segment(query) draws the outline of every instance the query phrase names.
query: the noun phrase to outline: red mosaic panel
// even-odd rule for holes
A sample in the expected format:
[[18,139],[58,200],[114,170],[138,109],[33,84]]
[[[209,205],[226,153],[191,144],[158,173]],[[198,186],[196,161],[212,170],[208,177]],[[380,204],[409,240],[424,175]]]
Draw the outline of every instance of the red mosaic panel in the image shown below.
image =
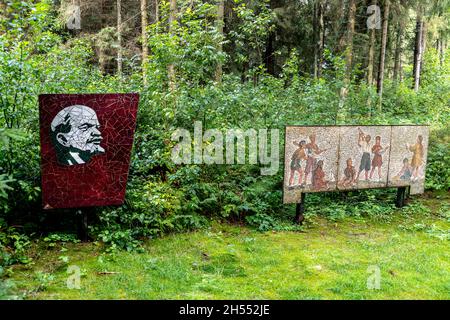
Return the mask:
[[135,127],[139,94],[47,94],[39,96],[42,182],[43,209],[118,205],[122,204],[124,200]]

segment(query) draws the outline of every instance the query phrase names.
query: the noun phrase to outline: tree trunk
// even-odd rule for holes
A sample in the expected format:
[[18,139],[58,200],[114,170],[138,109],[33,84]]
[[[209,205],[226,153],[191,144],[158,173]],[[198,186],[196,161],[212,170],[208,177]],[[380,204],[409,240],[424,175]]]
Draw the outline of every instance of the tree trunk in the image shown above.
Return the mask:
[[[173,26],[175,19],[176,21],[177,4],[176,0],[170,0],[170,4],[169,21],[169,34],[173,34],[174,31]],[[168,65],[168,69],[169,87],[172,92],[174,91],[176,86],[175,79],[175,68],[173,64],[172,63]]]
[[140,5],[142,6],[140,7],[141,13],[141,25],[142,47],[142,68],[143,80],[144,86],[146,86],[148,81],[147,78],[148,74],[147,69],[148,55],[149,54],[148,47],[148,42],[147,29],[148,25],[147,6],[147,0],[141,0]]
[[[218,51],[221,52],[223,51],[222,41],[224,33],[224,0],[218,0],[217,9],[217,15],[216,26],[219,33],[221,35],[220,42],[218,45]],[[222,80],[223,66],[221,62],[219,62],[216,67],[215,78],[216,82],[220,83]]]
[[341,117],[342,111],[348,92],[348,87],[350,83],[352,70],[353,40],[355,29],[356,3],[356,0],[349,0],[348,20],[347,27],[345,59],[346,63],[346,67],[345,74],[344,83],[343,87],[341,87],[339,95],[339,102],[336,114],[335,123],[336,124],[338,123]]
[[380,59],[378,72],[377,91],[379,95],[379,111],[381,111],[382,101],[383,90],[384,78],[385,64],[386,54],[386,50],[388,31],[389,13],[390,5],[390,1],[386,0],[384,7],[383,21],[382,30],[382,40],[380,54]]
[[122,8],[121,0],[117,0],[117,42],[118,47],[117,56],[117,74],[120,80],[122,77],[122,62],[123,58],[122,47],[122,23],[121,6]]
[[314,78],[320,78],[322,69],[323,44],[324,38],[324,4],[322,0],[316,0],[314,4],[314,20],[313,24],[314,32],[314,42],[315,40],[314,49]]
[[367,80],[368,85],[372,85],[373,83],[373,75],[375,59],[374,59],[376,39],[376,30],[377,29],[373,28],[370,29],[370,33],[369,47],[368,58]]
[[[421,42],[421,53],[420,70],[420,74],[422,74],[422,71],[424,70],[425,64],[425,60],[424,62],[426,49],[427,41],[427,23],[425,19],[423,19],[422,31]],[[419,87],[420,85],[421,77],[419,74]]]
[[266,69],[268,73],[269,74],[275,76],[275,69],[274,48],[274,43],[275,35],[274,31],[271,31],[268,36],[267,44],[266,46],[266,50],[264,54],[264,58]]
[[340,52],[345,48],[345,41],[346,43],[345,36],[345,31],[343,27],[342,29],[343,22],[345,19],[345,1],[337,1],[337,8],[336,8],[338,13],[337,16],[338,18],[334,20],[333,24],[334,36],[335,40],[337,43],[337,51]]
[[394,65],[393,78],[395,82],[398,82],[400,73],[400,69],[402,56],[402,42],[403,32],[401,23],[398,23],[397,27],[396,44],[394,59]]
[[[275,49],[274,45],[276,32],[277,31],[273,30],[269,32],[268,37],[266,44],[266,49],[264,53],[264,61],[266,69],[268,74],[275,76]],[[270,9],[274,9],[277,5],[277,0],[270,0],[269,5]]]
[[349,8],[347,34],[346,53],[346,82],[350,81],[353,59],[352,61],[353,55],[353,41],[355,30],[355,26],[356,4],[356,0],[349,0]]
[[418,91],[419,87],[422,56],[422,46],[423,42],[422,40],[423,30],[423,26],[422,13],[420,8],[417,13],[416,24],[415,37],[414,60],[414,65],[413,70],[414,80],[413,87],[415,91]]
[[403,81],[403,77],[402,64],[402,60],[400,57],[399,66],[399,82],[402,83]]
[[155,12],[154,10],[155,16],[155,23],[159,22],[159,2],[158,0],[154,0],[154,8]]

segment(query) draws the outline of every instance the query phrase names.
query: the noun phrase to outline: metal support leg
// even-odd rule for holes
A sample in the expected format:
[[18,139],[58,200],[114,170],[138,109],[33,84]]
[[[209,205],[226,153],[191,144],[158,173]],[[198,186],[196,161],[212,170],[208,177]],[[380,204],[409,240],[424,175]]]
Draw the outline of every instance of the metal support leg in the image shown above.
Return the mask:
[[87,242],[88,240],[88,213],[87,209],[82,210],[80,209],[75,213],[77,213],[77,217],[78,235],[79,239],[83,242]]
[[399,187],[397,190],[397,194],[396,203],[395,203],[397,208],[402,208],[404,206],[406,190],[406,187]]
[[301,193],[301,197],[300,201],[301,202],[296,204],[296,215],[294,221],[294,223],[302,225],[302,224],[304,220],[305,205],[305,201],[306,193]]

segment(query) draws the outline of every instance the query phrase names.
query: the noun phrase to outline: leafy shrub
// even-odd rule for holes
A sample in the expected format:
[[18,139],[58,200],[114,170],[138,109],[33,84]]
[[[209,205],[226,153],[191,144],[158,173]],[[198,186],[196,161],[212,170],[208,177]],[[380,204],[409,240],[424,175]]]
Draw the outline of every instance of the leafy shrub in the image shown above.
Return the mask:
[[62,233],[52,233],[43,238],[43,242],[46,243],[47,248],[51,248],[55,247],[58,243],[76,243],[80,242],[76,235],[72,234]]
[[257,214],[246,217],[246,221],[252,226],[256,227],[259,231],[267,231],[273,229],[276,224],[274,218],[266,214],[262,213],[257,213]]
[[0,221],[0,266],[9,266],[17,263],[28,264],[33,260],[27,256],[27,250],[31,243],[28,236],[18,232],[17,230],[11,227],[4,227],[1,225],[2,221]]
[[130,250],[140,247],[137,239],[152,238],[168,232],[199,227],[203,225],[204,221],[201,217],[183,213],[184,192],[171,187],[168,183],[154,182],[147,182],[133,181],[130,185],[127,201],[122,207],[113,209],[105,209],[99,214],[100,224],[93,229],[102,241],[113,246],[115,248],[122,248]]
[[436,190],[450,190],[450,155],[448,151],[449,149],[449,131],[444,129],[444,130],[436,132],[435,134],[431,135],[429,148],[426,172],[426,188]]

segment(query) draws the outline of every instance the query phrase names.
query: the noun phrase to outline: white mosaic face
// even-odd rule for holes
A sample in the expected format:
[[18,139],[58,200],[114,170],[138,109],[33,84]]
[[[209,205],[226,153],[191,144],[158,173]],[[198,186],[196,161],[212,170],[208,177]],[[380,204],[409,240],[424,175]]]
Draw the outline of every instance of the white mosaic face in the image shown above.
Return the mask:
[[56,115],[51,124],[51,130],[53,134],[55,146],[60,162],[71,165],[85,163],[95,154],[104,153],[105,149],[100,145],[103,138],[100,131],[100,124],[94,110],[86,106],[80,105],[74,105],[65,108]]

